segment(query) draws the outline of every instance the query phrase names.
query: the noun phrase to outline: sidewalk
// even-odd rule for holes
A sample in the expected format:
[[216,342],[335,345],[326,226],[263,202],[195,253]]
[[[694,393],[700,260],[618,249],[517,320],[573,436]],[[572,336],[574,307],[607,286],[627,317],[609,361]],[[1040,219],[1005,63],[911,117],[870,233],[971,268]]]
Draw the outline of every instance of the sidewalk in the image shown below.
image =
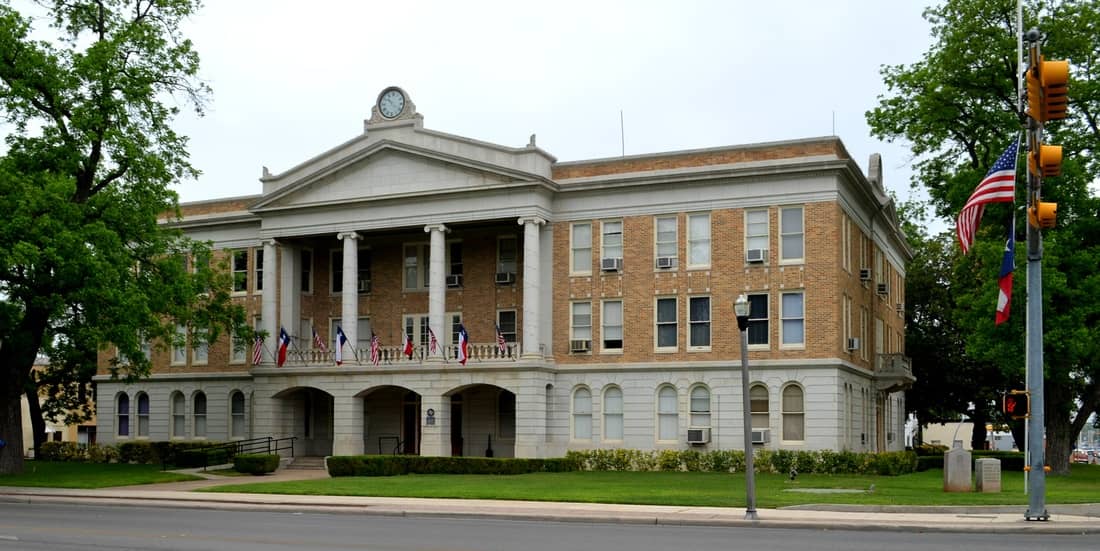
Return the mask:
[[[89,490],[38,488],[0,487],[0,503],[75,503],[138,506],[189,507],[223,509],[327,512],[397,516],[485,517],[502,519],[597,523],[738,526],[843,530],[876,530],[930,532],[980,532],[1064,534],[1100,534],[1100,505],[1050,505],[1051,519],[1044,522],[1024,520],[1024,506],[998,507],[907,507],[803,506],[779,509],[758,509],[759,521],[745,521],[743,508],[694,507],[476,500],[251,494],[193,492],[199,487],[257,481],[253,478],[227,477],[195,473],[209,478],[197,481]],[[280,469],[277,473],[263,477],[263,481],[285,481],[328,477],[324,471]]]

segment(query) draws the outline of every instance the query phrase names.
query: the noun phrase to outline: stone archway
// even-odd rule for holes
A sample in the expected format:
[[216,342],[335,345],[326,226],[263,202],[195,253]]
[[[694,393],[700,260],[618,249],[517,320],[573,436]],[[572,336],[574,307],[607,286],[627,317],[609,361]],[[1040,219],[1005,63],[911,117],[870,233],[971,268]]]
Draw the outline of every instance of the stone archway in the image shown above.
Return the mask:
[[277,405],[278,417],[275,426],[281,434],[295,437],[295,456],[327,456],[333,454],[334,416],[334,399],[332,395],[318,388],[301,386],[289,388],[279,392],[272,397]]
[[363,442],[365,454],[398,454],[419,455],[421,448],[422,402],[420,394],[404,387],[389,385],[367,389],[356,395],[356,399],[363,400]]
[[510,390],[490,384],[472,384],[453,389],[444,395],[450,399],[450,418],[451,422],[450,447],[452,455],[459,455],[477,457],[515,457],[516,423],[516,395]]

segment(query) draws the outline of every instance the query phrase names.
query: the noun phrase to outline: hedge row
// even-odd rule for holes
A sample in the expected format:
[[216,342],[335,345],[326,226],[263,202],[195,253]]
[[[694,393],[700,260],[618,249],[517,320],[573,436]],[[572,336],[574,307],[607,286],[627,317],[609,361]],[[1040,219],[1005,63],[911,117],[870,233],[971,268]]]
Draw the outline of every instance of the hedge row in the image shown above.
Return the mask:
[[279,456],[275,454],[238,454],[233,457],[234,470],[238,472],[255,475],[261,475],[273,472],[278,468],[280,460]]
[[229,461],[229,457],[213,458],[218,461],[210,461],[198,449],[217,444],[216,442],[194,442],[172,441],[160,442],[134,441],[120,443],[116,445],[106,445],[94,444],[86,445],[73,442],[46,442],[41,445],[39,452],[39,459],[49,461],[112,463],[169,464],[181,467],[190,467],[203,466],[205,461],[212,465]]
[[509,458],[455,457],[436,457],[401,455],[362,455],[358,456],[330,456],[327,461],[330,476],[389,476],[407,474],[476,474],[507,475],[540,472],[560,472],[576,470],[576,465],[570,463],[567,459],[557,458],[543,459]]
[[[512,458],[436,457],[389,455],[335,456],[327,459],[330,476],[389,476],[407,474],[486,474],[501,475],[543,472],[591,471],[678,471],[701,472],[743,472],[745,468],[744,452],[737,450],[717,450],[706,452],[695,450],[673,450],[647,451],[628,449],[569,451],[564,458],[538,459]],[[799,473],[899,475],[916,472],[919,458],[912,452],[862,453],[850,452],[820,451],[759,450],[754,455],[755,472],[789,474],[792,470]]]

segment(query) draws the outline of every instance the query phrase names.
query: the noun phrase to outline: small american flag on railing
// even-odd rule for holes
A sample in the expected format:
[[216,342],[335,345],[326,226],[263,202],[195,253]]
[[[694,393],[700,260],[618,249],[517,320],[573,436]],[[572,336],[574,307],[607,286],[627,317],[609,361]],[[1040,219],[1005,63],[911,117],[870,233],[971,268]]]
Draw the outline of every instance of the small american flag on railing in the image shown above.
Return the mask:
[[381,358],[381,346],[380,339],[372,330],[372,334],[370,346],[370,362],[376,366],[379,365]]
[[327,347],[314,327],[313,326],[312,331],[314,346],[323,352],[327,352]]
[[262,362],[263,356],[263,337],[256,337],[253,348],[252,359],[252,365],[258,365]]
[[503,334],[498,324],[496,327],[496,333],[497,345],[500,352],[502,356],[506,354],[506,341]]

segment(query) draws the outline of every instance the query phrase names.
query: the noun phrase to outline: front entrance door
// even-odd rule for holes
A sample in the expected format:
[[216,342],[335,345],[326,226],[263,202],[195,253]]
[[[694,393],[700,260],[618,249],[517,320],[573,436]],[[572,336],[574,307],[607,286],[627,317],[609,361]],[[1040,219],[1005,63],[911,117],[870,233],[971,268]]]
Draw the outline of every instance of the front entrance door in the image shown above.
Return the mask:
[[410,455],[419,455],[420,399],[419,395],[413,392],[409,392],[405,397],[403,404],[402,453]]
[[462,456],[464,449],[464,442],[462,430],[462,400],[461,395],[454,395],[451,400],[451,455],[455,457]]

